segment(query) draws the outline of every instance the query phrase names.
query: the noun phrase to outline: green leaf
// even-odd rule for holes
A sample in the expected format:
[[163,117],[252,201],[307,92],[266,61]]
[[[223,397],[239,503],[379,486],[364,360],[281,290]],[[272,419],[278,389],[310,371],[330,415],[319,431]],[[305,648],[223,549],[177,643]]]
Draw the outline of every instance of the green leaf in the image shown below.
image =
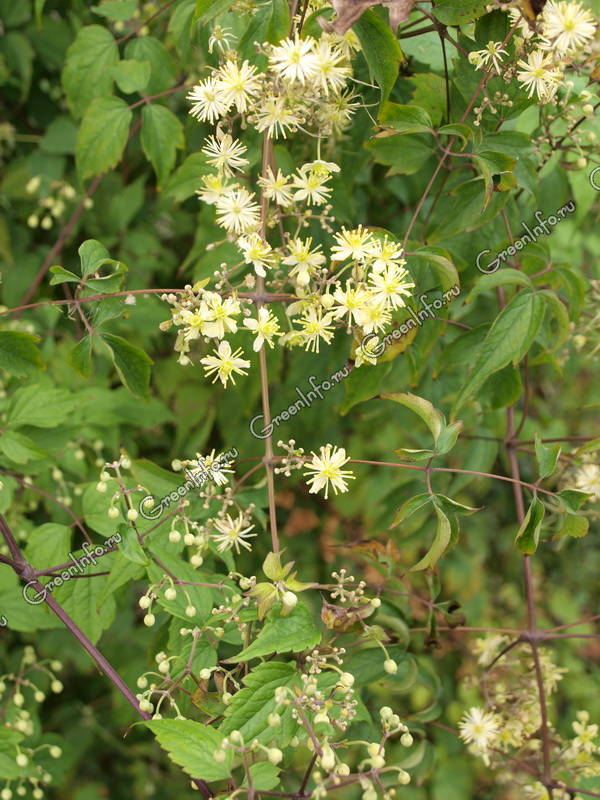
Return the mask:
[[340,409],[340,415],[345,416],[353,406],[378,395],[383,380],[390,371],[391,367],[391,363],[378,363],[375,365],[366,365],[352,371],[348,377],[344,382],[344,389],[345,397],[344,402]]
[[[190,584],[177,590],[177,596],[175,600],[168,600],[164,594],[164,590],[158,593],[157,603],[171,615],[185,621],[191,625],[202,625],[210,616],[213,604],[213,596],[210,587],[193,585],[198,582],[207,582],[207,579],[202,577],[203,573],[193,567],[179,556],[174,555],[164,550],[160,550],[152,543],[151,548],[152,552],[169,571],[181,580],[186,581]],[[165,580],[165,569],[153,562],[147,569],[150,580],[157,583]],[[190,603],[196,610],[195,618],[187,616],[186,609]]]
[[42,16],[46,0],[35,0],[34,5],[34,11],[36,23],[38,29],[42,27]]
[[424,109],[415,105],[404,105],[387,101],[383,104],[378,117],[378,123],[385,128],[389,128],[398,133],[431,133],[433,125],[430,117]]
[[418,172],[431,157],[433,152],[433,141],[431,136],[422,134],[398,134],[390,136],[373,138],[365,143],[365,147],[369,150],[375,162],[390,166],[389,174],[405,174],[409,175]]
[[14,431],[6,430],[0,439],[0,449],[9,459],[17,464],[24,464],[32,460],[38,460],[45,457],[49,454],[40,448],[28,437],[20,433]]
[[19,377],[25,377],[40,369],[44,369],[45,365],[35,344],[41,338],[32,334],[14,331],[0,331],[0,369]]
[[149,61],[151,68],[150,79],[144,91],[149,95],[157,94],[172,87],[177,77],[177,66],[170,52],[160,40],[152,36],[142,36],[130,40],[127,45],[125,51],[126,58],[141,61]]
[[231,5],[233,4],[234,0],[196,0],[196,5],[194,15],[194,20],[203,24],[206,24],[222,13],[228,10]]
[[54,276],[49,280],[49,285],[59,285],[65,283],[79,283],[82,279],[75,274],[65,269],[61,266],[56,265],[50,267],[49,272]]
[[134,529],[130,526],[126,524],[119,525],[119,531],[122,537],[120,545],[120,550],[126,558],[133,563],[143,566],[147,566],[151,563],[148,556],[140,544],[138,537]]
[[541,290],[539,293],[544,299],[546,303],[546,310],[543,323],[538,335],[538,341],[548,350],[555,350],[564,345],[571,335],[571,331],[569,314],[565,305],[556,293],[550,290]]
[[112,21],[125,21],[131,19],[137,9],[137,0],[105,0],[99,5],[92,6],[92,9],[97,15],[102,16]]
[[377,83],[381,90],[381,102],[386,102],[397,79],[400,64],[405,58],[399,43],[388,23],[380,16],[372,10],[368,10],[352,25],[361,45],[361,50],[367,62],[371,76]]
[[411,567],[410,571],[417,571],[433,567],[446,550],[450,542],[451,536],[451,527],[449,519],[439,506],[436,503],[434,506],[437,517],[437,527],[435,537],[431,547],[424,557],[418,563]]
[[119,60],[118,47],[111,33],[106,27],[99,25],[84,26],[79,30],[76,39],[67,51],[65,64],[62,75],[62,81],[70,110],[76,118],[81,117],[93,99],[112,94],[113,80],[113,68]]
[[491,326],[479,350],[466,383],[460,391],[454,405],[453,416],[464,404],[483,384],[488,377],[510,363],[518,363],[528,351],[534,340],[541,324],[544,313],[544,300],[537,294],[523,291],[515,296],[504,308]]
[[404,502],[401,507],[397,510],[392,522],[389,526],[390,529],[396,527],[416,513],[427,506],[432,502],[434,496],[427,493],[422,493]]
[[113,69],[113,75],[118,87],[123,93],[128,94],[136,92],[141,92],[147,85],[149,81],[151,73],[151,66],[149,60],[142,61],[131,59],[126,59],[119,62]]
[[561,446],[558,444],[549,445],[544,445],[541,440],[537,432],[535,435],[535,451],[539,469],[540,479],[550,476],[555,470],[561,451]]
[[473,129],[466,125],[459,123],[451,123],[442,126],[437,129],[438,134],[452,136],[456,136],[462,139],[465,144],[473,137]]
[[460,287],[460,280],[458,272],[453,262],[450,254],[446,249],[436,246],[420,246],[412,252],[412,258],[422,259],[433,268],[438,277],[443,290],[448,290],[453,289],[459,291],[456,287]]
[[228,663],[236,663],[275,653],[299,652],[312,648],[321,641],[321,630],[315,625],[310,611],[304,603],[299,602],[290,614],[284,617],[280,616],[278,606],[268,615],[267,620],[254,642],[235,656],[228,659]]
[[103,244],[94,239],[88,239],[81,244],[78,250],[78,254],[80,258],[81,273],[84,278],[90,274],[98,271],[104,262],[111,259],[109,252]]
[[54,118],[47,127],[39,146],[47,153],[58,155],[74,155],[76,147],[77,126],[73,120],[69,115],[61,115]]
[[34,385],[27,385],[16,390],[10,400],[7,410],[7,419],[9,427],[16,428],[27,425],[43,428],[52,428],[65,422],[75,407],[75,402],[67,391],[60,389],[55,389]]
[[533,285],[529,277],[524,273],[518,270],[511,268],[505,267],[491,274],[483,275],[477,282],[466,298],[464,302],[469,303],[482,293],[500,286],[521,286],[533,289]]
[[157,177],[159,187],[163,184],[164,180],[172,170],[176,160],[176,150],[185,146],[183,127],[181,123],[171,111],[163,106],[155,104],[144,105],[142,112],[142,125],[141,140],[143,151],[152,164]]
[[[227,735],[234,730],[240,730],[246,742],[257,738],[264,745],[273,739],[273,730],[268,723],[268,715],[277,710],[274,694],[276,689],[300,684],[298,673],[293,663],[272,661],[260,664],[243,678],[244,688],[236,693],[225,711],[225,718],[219,729],[221,735]],[[281,723],[277,730],[277,740],[280,746],[286,746],[296,732],[298,726],[291,715],[291,710],[286,708],[281,717]]]
[[165,196],[170,197],[179,203],[192,196],[201,186],[200,181],[201,177],[207,174],[214,172],[214,168],[206,162],[206,156],[201,153],[195,153],[187,157],[187,158],[170,177],[163,187]]
[[106,333],[101,333],[100,336],[110,349],[114,364],[125,386],[136,396],[146,398],[149,394],[149,384],[153,360],[141,349],[132,345],[121,337]]
[[46,523],[29,533],[25,555],[28,561],[37,569],[45,569],[52,565],[63,563],[68,560],[71,543],[72,531],[68,526],[55,523]]
[[562,526],[558,532],[558,536],[570,536],[576,538],[580,538],[586,536],[589,530],[589,520],[585,517],[577,515],[567,514],[564,520]]
[[83,118],[77,138],[76,164],[81,180],[98,175],[115,167],[122,157],[127,141],[132,112],[122,99],[114,97],[102,97],[94,100],[89,106]]
[[252,60],[256,55],[256,47],[255,42],[269,42],[275,44],[287,35],[290,27],[290,14],[287,0],[273,0],[268,3],[258,7],[251,19],[250,24],[240,39],[237,49],[242,58]]
[[216,750],[221,750],[222,734],[210,727],[194,721],[185,719],[165,719],[148,721],[144,723],[155,735],[159,743],[167,752],[171,760],[182,768],[191,778],[199,778],[209,782],[223,780],[229,776],[234,755],[232,748],[225,748],[225,761],[217,761],[213,755]]
[[536,496],[532,501],[531,505],[516,535],[515,542],[518,548],[522,553],[531,555],[535,553],[539,542],[541,527],[545,513],[545,508],[542,502]]
[[485,13],[486,4],[484,0],[437,0],[433,8],[433,13],[439,21],[446,25],[459,25],[473,20]]
[[430,401],[410,393],[391,393],[381,395],[381,399],[389,399],[408,408],[419,416],[420,416],[432,433],[435,444],[446,424],[444,415],[434,407]]
[[86,335],[80,340],[70,352],[67,358],[68,363],[75,371],[79,375],[84,378],[90,378],[93,372],[92,361],[92,335]]
[[256,791],[268,791],[276,788],[279,784],[279,774],[282,768],[275,765],[267,761],[263,761],[251,765],[249,771],[252,785]]
[[571,513],[575,513],[591,495],[582,491],[574,489],[565,489],[558,492],[556,496],[565,510]]

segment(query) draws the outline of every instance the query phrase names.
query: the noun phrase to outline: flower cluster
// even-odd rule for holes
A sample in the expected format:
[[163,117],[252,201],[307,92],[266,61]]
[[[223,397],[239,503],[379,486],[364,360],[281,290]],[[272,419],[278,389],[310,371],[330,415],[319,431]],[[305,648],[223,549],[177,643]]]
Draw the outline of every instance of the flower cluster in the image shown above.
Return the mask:
[[[5,770],[8,770],[12,758],[14,765],[7,774],[11,775],[0,792],[0,800],[11,800],[15,797],[25,797],[29,790],[34,800],[41,800],[45,795],[44,788],[52,782],[53,778],[49,771],[36,761],[36,756],[46,750],[52,759],[59,759],[62,755],[62,749],[58,745],[38,742],[30,747],[23,740],[38,733],[33,714],[24,707],[28,701],[37,704],[43,703],[47,695],[39,684],[48,685],[50,693],[59,694],[63,691],[63,684],[55,675],[64,668],[59,660],[39,660],[33,647],[25,646],[18,671],[0,675],[0,696],[4,726],[8,735],[5,739],[6,745],[3,751],[3,755],[7,762]],[[39,682],[32,680],[34,674]]]
[[470,52],[469,60],[477,69],[489,69],[509,81],[515,76],[530,98],[535,95],[541,103],[548,103],[554,99],[560,86],[565,86],[565,71],[571,67],[579,67],[591,49],[597,27],[589,10],[583,8],[581,3],[568,0],[549,0],[538,18],[534,30],[518,6],[509,8],[510,21],[516,29],[516,64],[510,62],[510,57],[502,42],[489,41],[484,49]]
[[[531,652],[526,646],[507,649],[509,641],[505,635],[492,635],[476,641],[474,649],[478,656],[478,661],[485,669],[482,675],[480,688],[486,700],[484,707],[474,706],[464,714],[459,724],[460,735],[474,755],[482,758],[486,764],[502,770],[499,774],[499,780],[513,786],[517,783],[521,794],[515,796],[533,798],[547,798],[543,784],[522,785],[523,775],[514,774],[506,769],[505,755],[509,754],[514,759],[526,760],[540,751],[541,743],[538,733],[541,725],[541,718],[536,673]],[[572,726],[575,737],[566,739],[550,725],[552,748],[553,774],[568,783],[576,782],[577,778],[600,775],[600,748],[596,743],[599,725],[589,724],[589,714],[581,710]],[[554,693],[567,670],[555,665],[546,651],[540,648],[539,655],[544,690],[547,698]]]

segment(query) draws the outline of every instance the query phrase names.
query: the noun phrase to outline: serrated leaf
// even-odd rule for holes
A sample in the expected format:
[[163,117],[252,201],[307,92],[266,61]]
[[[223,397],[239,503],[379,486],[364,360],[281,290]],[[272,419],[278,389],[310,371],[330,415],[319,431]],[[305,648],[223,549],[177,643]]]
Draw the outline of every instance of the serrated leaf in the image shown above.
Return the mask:
[[121,159],[127,142],[129,129],[133,113],[122,99],[115,97],[101,97],[92,101],[84,115],[77,137],[76,164],[81,180],[98,175],[115,167]]
[[378,117],[378,124],[385,129],[391,129],[390,132],[403,134],[408,133],[428,133],[432,132],[433,123],[427,112],[419,106],[415,105],[406,105],[387,101],[383,104]]
[[0,438],[0,450],[8,458],[17,464],[23,464],[33,460],[39,460],[48,456],[47,452],[39,447],[28,437],[15,431],[6,430]]
[[397,79],[400,64],[405,58],[399,43],[390,26],[386,21],[372,10],[368,10],[352,25],[361,45],[361,50],[367,62],[372,77],[381,88],[381,101],[383,102],[387,100]]
[[142,61],[134,59],[123,59],[113,69],[113,75],[118,87],[123,93],[128,94],[136,92],[142,92],[148,84],[151,73],[151,66],[149,61]]
[[[273,730],[268,723],[268,715],[279,708],[274,696],[277,688],[301,683],[293,663],[271,661],[258,665],[243,678],[244,688],[235,694],[225,713],[225,718],[218,731],[224,736],[235,730],[240,730],[246,742],[255,739],[264,744],[272,740]],[[287,745],[297,729],[297,723],[293,720],[290,709],[286,709],[281,715],[281,724],[277,731],[279,746]]]
[[0,369],[19,377],[25,377],[40,369],[44,370],[45,366],[35,342],[41,341],[39,336],[16,331],[0,331]]
[[92,6],[92,9],[97,15],[102,16],[112,21],[125,21],[131,19],[137,8],[137,0],[105,0],[101,4]]
[[81,377],[88,378],[92,375],[93,370],[92,365],[92,339],[91,335],[86,335],[80,340],[70,352],[67,359],[69,364]]
[[157,104],[144,105],[142,112],[142,124],[141,141],[143,150],[146,156],[152,164],[157,177],[158,186],[161,186],[175,164],[177,148],[184,148],[185,143],[182,123],[170,110]]
[[250,645],[235,656],[228,659],[228,663],[236,663],[275,653],[300,652],[312,648],[321,641],[321,631],[316,625],[309,610],[303,603],[299,602],[290,614],[284,617],[280,616],[277,605],[268,617],[267,621],[255,640]]
[[15,391],[10,400],[7,410],[7,420],[10,428],[17,428],[23,426],[31,426],[43,428],[50,428],[61,424],[68,419],[75,405],[74,401],[67,390],[42,387],[37,385],[27,385]]
[[194,153],[186,158],[186,159],[175,171],[169,178],[163,187],[164,196],[170,197],[178,202],[182,202],[193,195],[201,186],[201,180],[202,176],[212,173],[215,169],[206,161],[206,156],[202,153]]
[[439,21],[446,25],[459,25],[474,20],[485,13],[486,5],[485,0],[437,0],[434,9],[434,14]]
[[121,337],[106,333],[101,333],[100,336],[110,349],[113,358],[113,362],[125,386],[137,397],[147,397],[149,393],[149,384],[151,372],[152,359],[142,350],[132,345]]
[[545,508],[542,502],[536,496],[532,502],[522,523],[516,535],[515,542],[518,548],[522,553],[531,555],[536,552],[539,542],[541,527],[545,513]]
[[267,761],[263,761],[251,765],[249,771],[253,788],[258,791],[268,791],[276,788],[279,783],[279,775],[281,768]]
[[62,81],[68,104],[74,116],[78,118],[83,114],[92,100],[99,97],[111,94],[113,83],[112,70],[119,60],[118,48],[114,38],[108,29],[100,25],[91,25],[80,28],[74,41],[67,51],[65,65],[62,75]]
[[145,724],[155,735],[159,743],[166,751],[173,762],[181,767],[191,778],[198,778],[209,782],[223,780],[229,776],[233,759],[233,748],[225,748],[225,759],[219,762],[212,756],[216,750],[221,750],[222,734],[210,727],[194,721],[185,719],[148,720]]

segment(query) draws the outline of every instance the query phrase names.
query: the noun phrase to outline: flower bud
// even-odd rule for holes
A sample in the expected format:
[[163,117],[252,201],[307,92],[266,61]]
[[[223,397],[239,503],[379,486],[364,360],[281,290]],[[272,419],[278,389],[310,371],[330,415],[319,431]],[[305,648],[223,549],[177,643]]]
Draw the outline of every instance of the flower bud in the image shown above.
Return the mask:
[[405,733],[400,737],[400,740],[401,744],[405,747],[410,747],[413,743],[413,738],[411,734],[409,733]]
[[137,510],[133,508],[129,508],[127,512],[127,519],[131,521],[135,521],[137,520],[139,515]]
[[150,599],[146,594],[139,599],[138,603],[140,608],[144,609],[144,610],[149,608],[151,604],[151,600]]
[[114,519],[118,517],[120,512],[118,508],[114,506],[111,506],[108,510],[108,514],[109,518]]
[[345,672],[340,675],[339,682],[342,686],[346,688],[350,688],[354,685],[355,679],[352,674],[348,672]]
[[384,670],[389,674],[394,674],[398,671],[398,666],[396,662],[392,659],[386,659],[384,662]]
[[62,755],[62,750],[60,747],[56,746],[52,746],[49,751],[52,758],[57,759],[61,757]]
[[169,536],[169,541],[173,543],[177,543],[181,541],[181,534],[176,530],[174,529],[170,531]]
[[271,713],[268,717],[268,725],[272,727],[276,727],[280,725],[281,721],[281,718],[279,714],[275,713]]
[[283,755],[282,751],[277,748],[269,748],[267,755],[269,762],[275,765],[279,764],[283,760]]
[[156,619],[155,621],[155,617],[153,614],[149,613],[144,617],[143,621],[145,626],[150,627],[154,626]]
[[177,596],[177,591],[174,587],[170,587],[166,589],[165,594],[165,598],[170,601],[172,601],[176,600]]
[[292,610],[296,605],[298,601],[297,595],[290,591],[287,591],[283,594],[282,599],[283,607],[287,610]]
[[320,759],[320,763],[323,769],[328,772],[332,771],[335,765],[335,755],[333,750],[329,744],[325,744],[322,749],[322,754]]
[[28,757],[23,753],[18,753],[16,757],[16,764],[20,767],[25,767],[28,765],[29,761]]

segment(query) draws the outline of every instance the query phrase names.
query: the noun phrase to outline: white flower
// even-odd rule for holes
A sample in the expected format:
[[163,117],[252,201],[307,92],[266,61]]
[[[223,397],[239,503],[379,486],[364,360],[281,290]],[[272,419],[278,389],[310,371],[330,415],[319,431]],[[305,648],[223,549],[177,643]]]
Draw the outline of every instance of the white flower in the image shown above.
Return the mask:
[[360,317],[361,321],[360,324],[365,334],[376,332],[381,332],[388,326],[391,321],[391,313],[387,308],[385,302],[376,300],[371,295],[370,302],[366,304]]
[[373,260],[371,264],[371,269],[375,272],[382,272],[386,267],[403,266],[407,263],[403,256],[404,252],[401,245],[387,238],[387,234],[383,240],[375,239],[370,243],[370,255]]
[[344,448],[339,448],[328,444],[320,449],[320,455],[312,452],[312,462],[305,467],[306,471],[304,477],[309,477],[307,484],[311,487],[309,493],[315,493],[325,488],[325,499],[327,499],[330,483],[335,494],[339,492],[344,493],[348,491],[347,481],[355,477],[350,470],[342,470],[343,466],[350,460]]
[[225,518],[215,521],[214,526],[219,531],[219,535],[212,535],[211,538],[217,543],[217,551],[222,552],[235,548],[236,553],[240,554],[240,546],[250,551],[252,546],[246,540],[257,535],[249,532],[255,527],[253,525],[243,528],[245,522],[243,514],[241,512],[235,521],[228,513]]
[[271,347],[274,347],[273,337],[280,335],[280,328],[277,320],[268,309],[261,307],[258,311],[258,319],[248,318],[244,320],[244,326],[253,332],[256,336],[253,346],[254,351],[258,352],[262,347],[265,342]]
[[273,266],[273,255],[271,246],[257,233],[253,233],[240,237],[237,242],[238,246],[242,251],[244,256],[245,262],[254,266],[256,274],[262,277],[266,276],[265,268]]
[[559,54],[570,53],[589,44],[595,36],[596,26],[590,11],[582,8],[581,3],[549,0],[543,10],[541,17],[541,30],[543,41],[542,48],[555,50]]
[[286,138],[287,131],[294,131],[301,120],[297,114],[289,105],[289,99],[284,95],[270,95],[261,99],[260,104],[253,114],[253,119],[256,129],[261,133],[266,131],[269,138],[276,138],[280,136]]
[[248,164],[248,160],[242,157],[247,148],[241,142],[234,140],[230,134],[226,133],[220,135],[208,137],[202,151],[207,157],[207,161],[225,175],[232,176],[235,169],[240,169]]
[[258,182],[262,189],[266,198],[273,201],[282,206],[289,206],[292,202],[292,195],[290,185],[287,177],[278,169],[275,175],[270,166],[268,166],[264,177],[260,177]]
[[306,344],[306,349],[318,353],[321,338],[328,344],[333,336],[332,315],[328,313],[323,314],[321,310],[310,307],[300,319],[295,321],[302,326],[300,331]]
[[324,39],[320,39],[315,51],[315,78],[325,93],[328,94],[330,90],[338,94],[345,86],[348,78],[351,74],[351,70],[347,64],[343,63],[346,59],[342,51],[336,47],[332,47],[330,43]]
[[467,744],[474,744],[477,749],[484,751],[489,747],[498,734],[499,728],[499,723],[497,717],[493,714],[477,707],[473,707],[467,711],[459,723],[460,736]]
[[331,188],[325,185],[330,176],[329,172],[321,169],[313,169],[313,164],[304,164],[292,178],[292,182],[293,186],[296,190],[293,196],[294,201],[306,201],[315,205],[321,205],[327,201],[331,193]]
[[233,474],[233,470],[227,467],[225,458],[223,453],[219,453],[216,457],[214,448],[209,455],[204,457],[197,453],[197,458],[198,470],[191,470],[192,473],[204,471],[217,485],[225,485],[228,481],[227,474]]
[[203,188],[196,191],[200,199],[204,202],[211,205],[214,204],[225,194],[232,189],[226,185],[223,175],[216,173],[202,176],[201,181]]
[[208,47],[209,53],[213,53],[215,46],[219,51],[224,52],[229,49],[229,39],[233,40],[234,38],[229,29],[213,23],[211,27],[211,34],[208,41]]
[[227,112],[230,105],[223,100],[223,92],[214,78],[208,78],[192,88],[186,98],[192,102],[192,106],[189,113],[200,120],[213,123]]
[[236,299],[231,297],[223,298],[216,292],[205,292],[200,306],[199,313],[202,318],[201,330],[204,335],[214,338],[223,339],[226,333],[233,333],[237,331],[237,324],[233,317],[238,316],[241,312],[240,304]]
[[469,54],[469,61],[477,68],[492,65],[495,71],[500,74],[500,66],[503,60],[503,56],[507,56],[508,52],[501,47],[501,42],[488,41],[486,47],[479,51],[474,51]]
[[501,648],[506,644],[507,638],[501,634],[488,635],[484,638],[480,638],[475,641],[473,649],[478,656],[478,664],[485,667],[489,666],[499,653]]
[[517,72],[517,78],[528,91],[528,97],[532,97],[535,91],[539,98],[543,102],[548,102],[556,92],[557,85],[562,76],[559,70],[555,68],[551,58],[540,50],[531,53],[527,61],[519,60],[517,65],[523,68]]
[[248,61],[243,61],[240,67],[234,60],[227,60],[215,74],[219,87],[222,91],[224,101],[235,106],[240,113],[246,113],[248,106],[248,102],[258,94],[260,90],[261,82],[255,66],[250,65]]
[[370,293],[362,287],[352,287],[347,284],[345,291],[341,287],[336,289],[333,295],[334,299],[337,304],[332,313],[337,320],[347,316],[349,327],[353,321],[360,326],[362,323],[365,306],[370,302]]
[[575,487],[579,490],[593,495],[594,500],[600,500],[600,466],[593,463],[587,463],[582,465],[575,475],[574,480]]
[[207,377],[216,372],[213,383],[219,378],[225,387],[229,379],[235,385],[234,374],[245,375],[247,370],[250,366],[250,362],[240,357],[243,353],[240,347],[233,353],[230,344],[226,341],[221,341],[217,350],[213,352],[217,355],[204,357],[200,360],[204,367]]
[[297,281],[300,286],[306,286],[310,281],[310,279],[316,269],[325,263],[326,259],[320,250],[320,245],[311,250],[312,241],[312,237],[308,237],[305,241],[298,237],[289,241],[287,245],[289,253],[283,260],[282,263],[287,266],[294,266],[290,273],[290,277],[296,277]]
[[364,260],[374,254],[372,238],[372,233],[359,225],[356,229],[348,230],[343,226],[340,233],[335,234],[335,238],[338,244],[332,247],[331,256],[332,260],[344,260],[350,258],[354,260]]
[[404,298],[411,295],[410,289],[414,288],[415,284],[410,280],[405,280],[409,275],[407,270],[395,264],[385,267],[381,271],[375,272],[369,276],[369,281],[372,287],[373,297],[375,301],[385,303],[386,307],[397,308],[404,307],[406,304]]
[[216,200],[217,216],[218,223],[230,232],[238,234],[251,231],[258,227],[260,210],[259,206],[255,201],[254,195],[244,188],[236,188],[228,191]]
[[283,79],[289,82],[297,82],[304,84],[306,80],[315,75],[318,67],[318,63],[314,51],[315,40],[311,37],[304,38],[284,39],[279,45],[272,47],[269,59],[271,69]]

